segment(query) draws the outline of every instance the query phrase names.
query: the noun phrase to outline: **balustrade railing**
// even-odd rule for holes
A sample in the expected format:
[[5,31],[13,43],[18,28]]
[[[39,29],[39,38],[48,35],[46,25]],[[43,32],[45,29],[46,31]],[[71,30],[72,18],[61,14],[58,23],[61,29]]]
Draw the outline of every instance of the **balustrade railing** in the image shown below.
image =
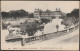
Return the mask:
[[77,29],[78,29],[79,25],[77,25],[73,27],[65,30],[55,32],[46,34],[43,34],[39,36],[32,36],[27,38],[27,37],[21,39],[21,45],[24,46],[26,42],[27,43],[28,43],[36,41],[42,41],[54,38],[59,37],[59,36],[67,34],[72,32]]
[[73,31],[75,30],[73,29],[77,29],[79,25],[76,25],[76,26],[68,29],[56,32],[45,34],[38,36],[34,36],[27,38],[22,39],[22,41],[21,45],[24,46],[25,42],[26,43],[37,41],[41,40],[42,41],[50,39],[63,35],[67,34],[67,30],[69,30],[68,34],[69,33]]

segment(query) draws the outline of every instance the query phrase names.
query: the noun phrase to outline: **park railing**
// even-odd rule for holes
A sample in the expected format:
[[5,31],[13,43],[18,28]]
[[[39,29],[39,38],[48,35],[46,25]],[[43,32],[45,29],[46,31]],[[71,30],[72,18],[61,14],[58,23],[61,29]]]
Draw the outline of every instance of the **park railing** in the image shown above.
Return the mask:
[[79,25],[80,24],[74,26],[74,27],[66,29],[67,30],[64,30],[56,32],[45,34],[43,34],[39,36],[33,36],[26,38],[22,38],[21,41],[21,45],[24,46],[26,42],[27,43],[28,43],[36,41],[42,41],[54,38],[58,37],[62,35],[68,34],[76,30],[77,28],[78,30]]

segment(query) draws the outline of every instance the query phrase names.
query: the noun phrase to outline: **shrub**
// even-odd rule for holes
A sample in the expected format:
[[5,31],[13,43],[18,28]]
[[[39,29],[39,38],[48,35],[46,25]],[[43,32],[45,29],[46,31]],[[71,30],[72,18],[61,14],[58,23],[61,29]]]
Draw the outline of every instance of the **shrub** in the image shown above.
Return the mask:
[[63,24],[67,27],[65,28],[69,27],[74,24],[74,25],[79,21],[74,17],[67,17],[60,23]]
[[7,24],[4,24],[2,21],[2,29],[7,29]]
[[50,22],[50,19],[42,18],[41,17],[41,21],[42,25],[44,23],[48,24],[46,23]]
[[40,24],[36,22],[29,22],[31,23],[27,23],[26,30],[26,34],[27,32],[29,36],[32,36],[38,31],[36,30],[40,30],[44,28],[38,25],[40,25]]

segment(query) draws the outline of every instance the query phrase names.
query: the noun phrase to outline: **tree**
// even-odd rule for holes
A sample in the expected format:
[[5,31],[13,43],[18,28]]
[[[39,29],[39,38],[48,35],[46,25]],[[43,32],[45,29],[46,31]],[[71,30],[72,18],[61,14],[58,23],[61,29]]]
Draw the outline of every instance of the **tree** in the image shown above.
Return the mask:
[[71,17],[71,13],[67,13],[66,15],[67,17]]
[[37,33],[37,26],[38,26],[40,25],[35,22],[27,22],[26,27],[26,31],[25,29],[26,33],[28,33],[29,36],[33,36],[35,33],[36,31]]
[[14,10],[9,12],[9,16],[16,19],[17,15],[16,11]]
[[9,13],[7,12],[1,12],[2,17],[3,19],[6,18],[6,20],[9,16]]
[[21,9],[21,10],[16,11],[19,13],[20,17],[23,17],[28,16],[28,12],[24,11],[26,10]]
[[70,12],[72,13],[68,13],[67,12],[66,17],[62,22],[66,27],[69,26],[71,26],[73,23],[74,25],[79,22],[79,9],[75,9]]
[[41,18],[41,23],[44,24],[42,23],[46,23],[50,22],[50,19],[42,18]]
[[71,13],[71,15],[77,18],[79,18],[79,9],[74,9]]
[[34,14],[32,13],[30,13],[28,17],[30,18],[34,18]]
[[38,30],[40,30],[43,34],[42,30],[43,32],[44,26],[39,26],[42,24],[35,22],[26,22],[21,25],[22,29],[22,32],[23,30],[26,34],[27,32],[29,36],[33,36],[37,31]]
[[50,17],[50,10],[46,10],[46,14],[47,12],[49,17]]
[[76,19],[74,18],[76,17],[67,17],[60,23],[66,26],[66,28],[70,27],[71,25],[75,24]]
[[74,9],[71,13],[67,13],[66,16],[69,17],[74,17],[78,19],[79,17],[79,9]]
[[13,10],[8,13],[10,13],[10,17],[12,17],[16,19],[16,18],[20,18],[28,16],[28,12],[24,11],[26,10],[20,9],[22,10]]

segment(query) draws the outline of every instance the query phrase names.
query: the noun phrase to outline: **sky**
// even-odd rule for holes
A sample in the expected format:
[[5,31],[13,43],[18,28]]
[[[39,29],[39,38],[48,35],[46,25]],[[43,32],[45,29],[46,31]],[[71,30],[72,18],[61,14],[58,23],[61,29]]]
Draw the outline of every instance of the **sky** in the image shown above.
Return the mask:
[[60,8],[62,12],[67,13],[71,12],[73,9],[79,8],[79,1],[1,1],[1,11],[6,11],[7,12],[13,10],[18,10],[23,9],[29,12],[34,12],[34,10],[39,8],[40,9],[44,10],[44,11],[48,9],[48,10],[55,11],[57,9],[55,8]]

